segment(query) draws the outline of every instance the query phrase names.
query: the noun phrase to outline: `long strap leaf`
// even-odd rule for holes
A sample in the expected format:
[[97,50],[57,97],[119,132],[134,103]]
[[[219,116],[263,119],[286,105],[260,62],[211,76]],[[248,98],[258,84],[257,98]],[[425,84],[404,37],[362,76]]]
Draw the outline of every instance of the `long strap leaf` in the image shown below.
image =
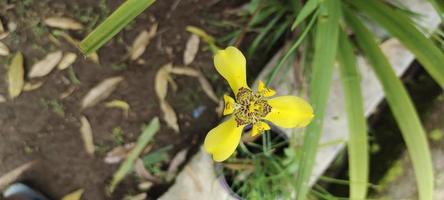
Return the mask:
[[375,0],[349,0],[350,3],[366,13],[369,16],[378,23],[395,37],[399,39],[416,57],[438,84],[444,89],[444,69],[443,65],[444,61],[444,53],[439,48],[435,46],[431,40],[430,40],[415,27],[411,19],[400,12],[395,12],[388,6],[381,1]]
[[366,199],[368,178],[369,169],[368,168],[369,157],[368,152],[368,144],[366,122],[364,111],[363,100],[361,90],[361,77],[358,70],[356,58],[351,44],[345,32],[341,31],[339,36],[338,59],[340,66],[339,68],[345,96],[345,107],[347,112],[348,122],[348,131],[349,135],[348,146],[349,168],[350,186],[350,199]]
[[94,52],[102,46],[133,20],[137,16],[143,11],[155,2],[155,0],[127,0],[95,29],[84,39],[80,43],[79,47],[82,52],[87,55]]
[[434,178],[430,152],[428,142],[426,138],[426,134],[420,122],[418,115],[408,94],[402,83],[397,77],[389,62],[378,46],[372,34],[350,11],[346,11],[346,18],[347,24],[351,27],[355,34],[359,46],[363,51],[374,70],[383,87],[387,101],[402,132],[403,138],[406,143],[413,165],[416,177],[420,200],[429,200],[433,199],[433,192]]
[[300,168],[298,172],[295,187],[297,195],[297,199],[305,199],[306,196],[309,190],[309,181],[314,164],[319,142],[320,136],[322,132],[324,113],[325,115],[326,108],[332,77],[332,73],[337,50],[339,26],[338,22],[340,17],[341,11],[340,0],[328,0],[320,2],[320,14],[318,18],[315,40],[315,49],[312,70],[312,74],[310,86],[311,97],[311,102],[315,111],[315,118],[305,131],[304,140],[300,164]]

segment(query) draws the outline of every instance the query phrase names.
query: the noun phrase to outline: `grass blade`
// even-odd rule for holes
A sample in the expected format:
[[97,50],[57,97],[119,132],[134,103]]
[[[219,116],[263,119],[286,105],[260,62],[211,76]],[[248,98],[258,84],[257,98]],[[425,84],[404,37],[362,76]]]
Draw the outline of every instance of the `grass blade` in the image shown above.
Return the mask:
[[152,119],[149,125],[145,128],[144,129],[142,133],[138,139],[135,147],[131,151],[126,159],[121,165],[118,170],[114,175],[111,183],[108,189],[108,192],[111,193],[113,192],[115,188],[132,169],[136,160],[145,148],[146,146],[157,132],[159,130],[160,126],[158,118],[157,117],[153,119]]
[[356,16],[346,11],[346,17],[347,23],[352,29],[356,35],[356,39],[360,47],[363,51],[374,70],[383,87],[386,97],[388,103],[401,130],[403,138],[406,143],[415,173],[419,194],[420,200],[428,200],[433,199],[434,178],[430,152],[428,143],[426,138],[426,134],[420,122],[418,115],[408,94],[402,83],[397,77],[389,62],[378,46],[369,30],[360,23]]
[[307,26],[302,33],[294,42],[285,54],[280,60],[277,65],[271,72],[266,82],[266,85],[270,85],[276,75],[280,69],[287,60],[295,51],[304,40],[308,33],[312,28],[317,18],[317,13],[315,13],[315,14]]
[[332,77],[332,73],[337,50],[339,26],[339,20],[341,13],[341,2],[338,0],[330,0],[320,2],[320,16],[318,17],[316,34],[315,39],[315,48],[312,69],[312,74],[310,86],[311,98],[311,102],[315,111],[315,118],[305,131],[302,153],[300,160],[300,167],[297,176],[295,188],[297,195],[296,199],[305,199],[306,196],[309,190],[309,181],[317,152],[320,136],[322,132],[324,113],[325,115],[326,108]]
[[340,73],[345,95],[345,106],[347,113],[349,139],[348,144],[349,169],[350,185],[350,199],[366,199],[368,178],[369,171],[368,166],[369,159],[366,120],[364,113],[363,99],[361,91],[361,78],[357,66],[356,58],[351,44],[345,32],[341,30],[339,38],[338,57]]
[[128,24],[137,16],[143,11],[155,2],[155,0],[127,0],[95,29],[80,43],[79,47],[82,52],[87,55],[97,50],[114,36]]
[[298,15],[297,16],[291,27],[291,30],[293,30],[304,20],[312,13],[315,11],[318,6],[320,1],[318,0],[309,0],[302,8]]
[[399,39],[401,43],[413,53],[421,64],[425,67],[426,70],[444,90],[444,67],[442,67],[444,60],[444,53],[437,47],[433,43],[433,42],[420,32],[415,26],[411,19],[399,12],[395,12],[389,7],[381,1],[351,0],[349,2],[364,12],[394,36]]

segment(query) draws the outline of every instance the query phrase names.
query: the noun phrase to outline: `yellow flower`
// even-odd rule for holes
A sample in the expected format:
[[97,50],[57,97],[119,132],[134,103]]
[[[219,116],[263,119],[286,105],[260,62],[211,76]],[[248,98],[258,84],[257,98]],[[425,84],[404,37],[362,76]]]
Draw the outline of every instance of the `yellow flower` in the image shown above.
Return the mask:
[[264,131],[269,130],[270,127],[267,122],[271,122],[275,125],[286,128],[295,128],[304,127],[308,125],[314,116],[312,107],[304,99],[294,96],[284,96],[269,98],[276,93],[271,89],[267,88],[263,82],[259,82],[258,89],[255,93],[248,87],[246,79],[246,60],[242,53],[235,47],[228,47],[224,50],[219,50],[214,57],[214,62],[216,69],[228,82],[235,95],[235,99],[225,95],[224,100],[225,104],[224,115],[232,114],[227,120],[211,130],[209,132],[205,139],[204,146],[205,150],[212,155],[214,160],[220,162],[225,160],[230,157],[237,147],[240,141],[241,135],[245,126],[251,124],[253,125],[252,132],[252,136],[258,135]]

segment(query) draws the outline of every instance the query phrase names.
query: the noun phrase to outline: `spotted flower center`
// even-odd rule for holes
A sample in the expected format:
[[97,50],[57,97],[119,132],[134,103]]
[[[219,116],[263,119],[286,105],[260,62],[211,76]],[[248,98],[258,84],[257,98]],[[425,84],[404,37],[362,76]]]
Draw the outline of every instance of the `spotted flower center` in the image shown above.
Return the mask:
[[272,107],[268,103],[266,97],[260,93],[255,93],[251,90],[243,87],[238,90],[236,97],[236,101],[234,111],[235,120],[238,126],[250,124],[254,124],[259,121],[263,118],[270,112]]

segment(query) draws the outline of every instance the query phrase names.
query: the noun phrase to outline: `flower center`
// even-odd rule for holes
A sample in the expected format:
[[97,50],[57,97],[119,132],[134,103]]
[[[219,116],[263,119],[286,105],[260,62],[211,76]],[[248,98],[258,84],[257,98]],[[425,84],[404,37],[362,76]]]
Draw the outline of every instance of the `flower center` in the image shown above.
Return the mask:
[[237,125],[238,126],[250,124],[254,124],[259,121],[263,118],[270,112],[272,107],[268,104],[267,100],[264,96],[259,93],[255,93],[251,90],[243,87],[238,90],[238,92],[236,96],[236,100],[234,114]]

